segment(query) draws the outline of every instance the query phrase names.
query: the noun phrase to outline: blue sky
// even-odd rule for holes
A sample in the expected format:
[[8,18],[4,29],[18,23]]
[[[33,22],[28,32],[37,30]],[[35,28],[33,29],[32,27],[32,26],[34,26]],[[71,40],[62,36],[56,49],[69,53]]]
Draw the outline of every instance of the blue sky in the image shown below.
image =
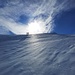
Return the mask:
[[[74,23],[75,15],[75,0],[0,0],[0,34],[10,34],[10,32],[11,32],[18,35],[21,34],[26,34],[27,31],[28,33],[28,29],[27,29],[30,24],[37,25],[37,22],[41,27],[40,29],[42,30],[39,30],[39,32],[44,33],[49,33],[53,31],[61,34],[74,34],[75,32],[75,21]],[[33,28],[35,27],[30,27]]]

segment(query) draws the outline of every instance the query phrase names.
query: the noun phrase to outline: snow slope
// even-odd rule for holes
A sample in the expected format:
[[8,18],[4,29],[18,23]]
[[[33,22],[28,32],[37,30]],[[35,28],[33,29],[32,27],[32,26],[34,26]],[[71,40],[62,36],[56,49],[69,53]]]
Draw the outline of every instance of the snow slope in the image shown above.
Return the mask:
[[0,42],[1,40],[0,45],[0,75],[75,75],[75,36],[69,35],[65,35],[49,34],[40,34],[38,35],[34,35],[24,36],[20,35],[22,36],[0,36]]
[[0,35],[15,35],[15,34],[5,27],[4,26],[0,26]]

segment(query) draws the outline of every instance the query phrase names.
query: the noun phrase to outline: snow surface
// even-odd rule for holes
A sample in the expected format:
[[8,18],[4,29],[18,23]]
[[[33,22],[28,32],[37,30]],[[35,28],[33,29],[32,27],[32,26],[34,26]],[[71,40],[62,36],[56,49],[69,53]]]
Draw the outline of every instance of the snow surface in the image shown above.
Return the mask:
[[49,34],[42,34],[38,35],[34,35],[22,36],[23,35],[19,36],[0,36],[0,75],[75,75],[75,36],[69,35],[65,35]]

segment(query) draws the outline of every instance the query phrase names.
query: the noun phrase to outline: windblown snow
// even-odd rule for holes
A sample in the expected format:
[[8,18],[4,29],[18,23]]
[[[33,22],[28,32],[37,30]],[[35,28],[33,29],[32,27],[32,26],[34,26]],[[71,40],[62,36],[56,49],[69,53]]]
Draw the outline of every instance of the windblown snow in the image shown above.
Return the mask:
[[0,75],[75,75],[75,36],[70,35],[66,35],[50,34],[37,34],[39,35],[35,35],[21,36],[23,35],[19,36],[3,36],[5,35],[0,36]]

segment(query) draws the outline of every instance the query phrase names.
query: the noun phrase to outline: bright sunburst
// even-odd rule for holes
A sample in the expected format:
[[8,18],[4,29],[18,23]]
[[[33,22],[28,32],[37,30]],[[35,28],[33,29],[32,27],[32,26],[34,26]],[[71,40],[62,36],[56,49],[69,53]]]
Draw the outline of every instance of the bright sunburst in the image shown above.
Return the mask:
[[34,21],[28,24],[28,30],[29,34],[36,34],[43,33],[45,28],[42,24],[41,22]]

